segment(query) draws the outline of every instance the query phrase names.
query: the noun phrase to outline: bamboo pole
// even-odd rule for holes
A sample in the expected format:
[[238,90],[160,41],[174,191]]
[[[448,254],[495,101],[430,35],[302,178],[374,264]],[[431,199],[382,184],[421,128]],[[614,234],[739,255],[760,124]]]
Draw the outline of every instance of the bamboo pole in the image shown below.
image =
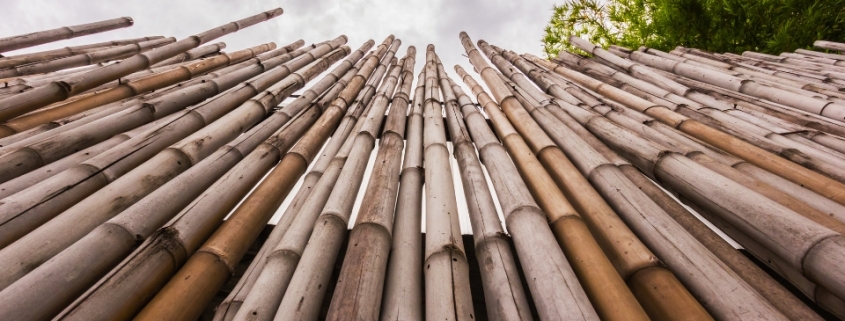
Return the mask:
[[[315,124],[292,150],[286,154],[278,165],[227,220],[185,264],[139,314],[137,318],[159,320],[163,317],[168,320],[183,319],[195,319],[217,291],[225,282],[231,274],[234,267],[284,198],[302,174],[322,144],[337,125],[353,94],[361,88],[367,77],[359,73],[360,77],[353,80]],[[364,69],[369,73],[384,51],[377,55],[371,56]],[[271,198],[277,201],[267,202]],[[197,277],[184,277],[190,275]]]
[[68,39],[132,26],[134,23],[133,19],[128,16],[119,18],[78,25],[64,27],[42,31],[32,33],[0,38],[0,53],[39,45],[60,40]]
[[[359,244],[367,246],[351,246],[347,249],[346,256],[327,316],[328,320],[364,319],[368,318],[377,319],[380,313],[386,268],[392,239],[393,215],[397,199],[406,120],[409,101],[409,94],[412,86],[416,52],[415,47],[410,46],[402,62],[399,83],[390,103],[390,109],[381,138],[379,150],[375,162],[375,167],[362,202],[363,208],[359,210],[355,225],[349,236],[349,244]],[[387,89],[382,95],[385,107],[388,106],[386,94],[391,91]],[[377,100],[374,105],[381,101]]]
[[837,42],[820,40],[818,40],[813,43],[814,48],[815,47],[830,50],[843,52],[844,50],[845,52],[845,44]]
[[[233,320],[266,264],[269,254],[288,229],[297,213],[325,171],[329,164],[328,160],[332,159],[342,143],[346,140],[352,125],[342,121],[326,145],[310,171],[306,174],[300,187],[289,205],[246,271],[227,297],[216,309],[214,320]],[[372,52],[356,63],[316,104],[323,110],[329,104],[358,72],[363,64]],[[358,115],[353,116],[357,119]]]
[[[564,200],[569,207],[566,214],[557,216],[546,208],[553,229],[562,247],[597,311],[603,318],[621,320],[641,319],[646,320],[648,317],[610,260],[602,251],[598,242],[591,234],[584,219],[571,204],[575,203],[579,209],[592,211],[587,205],[594,205],[596,200],[602,200],[594,190],[591,198],[592,202],[586,202],[579,192],[589,188],[589,184],[566,157],[562,151],[543,131],[513,96],[494,70],[483,59],[470,42],[469,38],[464,34],[461,39],[468,53],[472,52],[476,57],[472,61],[476,69],[480,70],[485,83],[497,89],[491,89],[498,99],[503,111],[519,133],[529,144],[532,151],[563,194],[570,196],[568,200]],[[478,41],[482,50],[490,49],[484,41]],[[643,256],[652,261],[653,257],[648,254]],[[605,203],[606,211],[610,210]]]
[[0,68],[5,68],[47,60],[57,59],[78,54],[96,51],[111,47],[136,43],[163,38],[162,36],[153,36],[151,37],[146,37],[113,41],[109,41],[84,45],[67,47],[39,52],[4,57],[0,58]]
[[180,66],[176,68],[144,77],[133,81],[126,82],[112,88],[81,99],[46,110],[34,112],[8,121],[0,125],[0,137],[5,137],[34,127],[38,125],[62,118],[103,105],[179,83],[209,72],[224,66],[235,64],[252,58],[258,54],[275,49],[276,45],[272,42],[243,50],[221,55]]
[[422,208],[422,193],[424,172],[423,161],[423,106],[425,98],[425,68],[419,73],[410,112],[407,118],[405,151],[399,179],[400,183],[393,220],[392,239],[382,302],[380,320],[385,321],[405,320],[414,321],[423,321],[423,275],[421,222]]
[[[64,320],[105,320],[130,318],[138,312],[181,266],[215,231],[223,223],[223,219],[284,155],[280,153],[268,155],[262,151],[254,151],[178,214],[170,222],[155,233],[120,265],[65,310],[58,318]],[[307,91],[288,106],[292,109],[298,109],[315,98],[319,89],[323,89],[329,80],[324,79],[313,86],[314,91]],[[284,198],[264,198],[259,205],[268,205],[270,214],[281,204]],[[300,155],[314,155],[320,146],[311,146],[305,149],[300,145],[293,152],[299,150]],[[369,40],[352,57],[358,57],[373,45]],[[320,100],[328,99],[332,101],[337,92],[330,90]],[[293,183],[282,186],[275,182],[267,187],[291,188]],[[325,112],[327,106],[319,102],[313,105]],[[346,83],[340,83],[332,88],[345,87]],[[308,132],[312,132],[321,128],[315,125]],[[282,167],[275,170],[285,171],[291,167]],[[268,179],[274,179],[272,174]],[[228,220],[238,218],[234,216]]]
[[171,37],[146,41],[135,44],[125,45],[73,56],[52,60],[19,66],[12,67],[5,69],[0,69],[0,78],[9,78],[44,73],[93,64],[101,62],[122,59],[154,49],[174,42],[177,40]]
[[200,58],[207,55],[212,55],[221,52],[227,45],[223,42],[207,45],[195,48],[176,56],[170,58],[155,64],[150,67],[160,67],[169,65],[174,64],[186,62]]
[[83,92],[115,79],[129,74],[201,45],[222,36],[281,15],[283,11],[280,7],[191,36],[155,50],[139,54],[124,60],[119,64],[114,64],[76,76],[67,78],[60,82],[54,82],[8,98],[0,99],[0,121],[4,121],[58,101],[64,100],[69,97]]
[[[107,157],[122,153],[155,154],[152,158],[132,170],[122,167],[124,158],[119,158],[96,172],[111,174],[114,181],[90,197],[74,205],[59,216],[0,251],[0,256],[9,258],[8,262],[31,262],[23,265],[9,264],[1,268],[4,286],[42,263],[89,232],[93,228],[109,219],[206,157],[220,146],[233,139],[263,118],[278,104],[271,103],[285,98],[350,51],[345,47],[325,55],[326,59],[318,61],[294,73],[287,72],[271,73],[258,78],[239,89],[231,91],[229,96],[210,102],[217,108],[234,108],[234,110],[208,126],[204,127],[195,120],[186,124],[180,124],[174,120],[168,126],[176,125],[181,130],[188,130],[191,135],[156,154],[160,149],[148,143],[149,135],[158,136],[158,143],[168,143],[179,138],[178,132],[172,132],[168,135],[158,135],[163,129],[152,130],[120,145],[111,153],[105,153],[83,164],[100,164],[94,160],[103,156]],[[98,183],[102,184],[106,177],[88,175],[85,180],[89,185]],[[10,228],[22,222],[31,224],[33,213],[25,213],[22,218],[29,221],[13,221]],[[114,175],[114,171],[127,171],[126,175]],[[70,220],[74,229],[67,229],[66,220]],[[52,231],[57,228],[64,230],[59,235]],[[42,183],[49,183],[54,178],[63,178],[56,176]],[[214,115],[204,114],[213,120]],[[139,147],[135,139],[142,141]],[[247,100],[254,95],[259,95],[251,100]],[[78,218],[85,217],[84,223]],[[241,103],[240,107],[231,106]],[[210,107],[207,111],[215,111]]]

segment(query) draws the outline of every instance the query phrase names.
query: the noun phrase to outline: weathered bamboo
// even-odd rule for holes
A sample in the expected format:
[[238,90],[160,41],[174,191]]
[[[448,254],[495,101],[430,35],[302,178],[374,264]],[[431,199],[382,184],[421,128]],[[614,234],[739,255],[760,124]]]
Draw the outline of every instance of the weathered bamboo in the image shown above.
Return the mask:
[[458,162],[465,195],[473,230],[474,246],[481,272],[482,281],[487,310],[487,318],[491,320],[533,320],[526,293],[521,283],[514,255],[500,220],[479,159],[462,116],[456,95],[440,61],[437,58],[437,72],[444,101],[447,123],[453,146],[453,153]]
[[[349,48],[345,47],[327,54],[324,58],[297,72],[268,73],[250,82],[240,90],[232,90],[229,96],[211,101],[209,105],[219,108],[244,103],[233,111],[206,127],[202,127],[203,123],[181,124],[175,120],[166,126],[177,125],[179,130],[189,130],[194,133],[162,151],[141,165],[116,179],[102,190],[72,207],[57,217],[1,251],[0,257],[5,256],[16,262],[25,261],[29,264],[3,266],[0,270],[3,274],[4,285],[16,279],[82,237],[95,227],[125,209],[157,188],[203,159],[219,147],[236,137],[271,112],[277,103],[295,91],[349,52]],[[119,145],[116,149],[95,158],[123,153],[153,154],[161,149],[147,142],[150,138],[142,135]],[[158,136],[158,143],[170,143],[177,134],[159,135],[164,129],[147,131],[148,135]],[[97,171],[107,173],[122,167],[126,162],[120,158],[105,166],[94,167],[106,169]],[[90,184],[103,183],[104,178],[90,175],[84,180]],[[28,255],[20,256],[32,246],[38,247],[38,255],[31,251]],[[65,226],[66,219],[74,222],[72,231]],[[55,228],[63,229],[59,236],[50,231]],[[267,91],[252,100],[247,101],[251,96],[259,94],[263,90]],[[82,165],[99,164],[92,159]],[[22,216],[32,221],[32,212]],[[85,225],[78,221],[80,215],[85,217]],[[126,149],[119,147],[124,145],[135,147]],[[49,183],[56,176],[41,183]],[[43,246],[45,241],[51,246]],[[132,141],[140,139],[141,143]],[[18,269],[25,266],[29,269]]]
[[426,66],[424,121],[423,137],[425,166],[425,190],[426,230],[424,256],[425,298],[425,312],[427,320],[472,320],[474,312],[468,279],[469,268],[461,237],[455,191],[451,169],[440,102],[440,91],[437,79],[434,45],[428,44],[426,54]]
[[8,68],[6,69],[0,69],[0,78],[6,78],[45,73],[65,69],[93,64],[101,62],[127,58],[174,42],[177,40],[171,37],[146,41],[135,44],[124,45],[83,54],[76,55],[63,58]]
[[820,40],[818,40],[813,43],[814,48],[815,47],[830,50],[843,52],[844,50],[845,52],[845,44],[837,42]]
[[[596,204],[602,204],[605,213],[612,211],[593,189],[588,201],[583,192],[590,189],[590,185],[560,149],[522,107],[493,69],[483,61],[478,52],[474,51],[477,57],[472,62],[499,101],[503,111],[521,136],[528,142],[532,151],[563,194],[569,196],[567,202],[570,212],[560,216],[555,216],[547,209],[553,229],[561,246],[568,257],[585,290],[596,310],[602,318],[616,320],[647,320],[648,316],[636,299],[606,254],[602,251],[598,241],[592,236],[583,217],[575,208],[584,212],[601,213],[596,210]],[[638,263],[656,259],[648,252],[629,250],[633,256],[643,258]],[[479,47],[488,53],[488,57],[497,58],[493,63],[505,61],[500,56],[492,56],[493,52],[485,42],[479,41]],[[464,35],[462,41],[468,53],[476,49],[468,42],[469,38]],[[625,226],[616,217],[617,223],[604,222],[600,223],[620,226]],[[627,239],[636,239],[630,233],[625,242],[630,243]]]
[[[207,45],[193,49],[179,55],[170,58],[155,64],[150,67],[159,67],[178,63],[187,62],[196,59],[200,58],[207,55],[211,55],[215,53],[221,52],[227,45],[223,42]],[[301,44],[299,46],[304,45],[304,41],[301,40],[297,42]]]
[[[310,171],[305,175],[303,182],[293,199],[253,260],[239,281],[227,297],[216,309],[214,320],[233,320],[257,280],[267,261],[269,254],[291,225],[294,217],[305,202],[329,164],[329,160],[333,158],[341,145],[346,139],[353,125],[342,121],[326,145]],[[370,53],[349,69],[346,73],[316,104],[322,109],[326,108],[357,73],[372,53]],[[368,42],[372,47],[372,39]]]
[[183,65],[163,72],[150,75],[140,79],[123,83],[117,86],[94,95],[46,110],[37,111],[8,121],[0,126],[0,137],[5,137],[48,122],[56,120],[106,104],[179,83],[209,72],[224,66],[242,62],[252,58],[259,54],[275,49],[275,43],[269,43],[226,54],[218,55],[214,57]]
[[146,37],[114,41],[109,41],[85,45],[68,47],[39,52],[4,57],[0,58],[0,68],[7,68],[41,61],[61,58],[78,54],[87,53],[104,49],[110,47],[125,45],[163,38],[162,36],[154,36],[150,37]]
[[64,27],[42,31],[26,34],[0,38],[0,53],[34,46],[60,40],[73,38],[131,26],[135,23],[129,16],[113,19],[78,25]]
[[[217,291],[225,282],[231,274],[236,264],[244,254],[273,213],[301,175],[339,121],[354,93],[360,89],[367,77],[359,73],[360,77],[352,81],[292,150],[288,152],[278,165],[227,220],[185,264],[139,314],[136,318],[158,320],[162,318],[171,320],[182,319],[195,319]],[[364,68],[368,75],[383,53],[371,56]]]
[[795,50],[795,52],[801,54],[805,55],[825,58],[837,60],[841,61],[845,60],[845,55],[839,54],[819,52],[817,51],[802,49],[801,50],[800,48]]
[[110,81],[148,67],[156,63],[194,48],[222,36],[281,15],[284,10],[277,8],[191,36],[187,38],[151,51],[139,54],[124,60],[119,64],[114,64],[76,76],[67,78],[60,82],[55,82],[8,98],[0,99],[0,121],[4,121],[58,101],[64,100],[71,96],[81,93]]
[[[125,319],[131,317],[159,290],[178,269],[220,225],[223,219],[281,158],[285,154],[265,150],[259,147],[198,197],[166,225],[155,233],[134,253],[100,282],[64,311],[60,318],[64,320],[96,320]],[[288,106],[292,110],[300,109],[316,98],[320,90],[324,90],[339,73],[372,46],[372,41],[368,41],[334,72],[316,84]],[[264,203],[278,207],[284,198],[272,198],[272,203],[263,198]],[[330,96],[338,96],[330,91],[320,99],[334,100]],[[318,103],[313,105],[321,110],[326,109],[324,104]],[[338,87],[345,87],[345,83],[340,83]],[[312,127],[309,131],[314,131],[318,127]],[[275,140],[272,144],[281,143]]]
[[[534,156],[525,142],[519,135],[493,100],[483,90],[478,83],[461,68],[456,65],[455,70],[463,80],[472,90],[481,105],[489,116],[497,133],[526,184],[529,191],[549,218],[553,215],[564,216],[560,213],[567,209],[569,213],[574,213],[574,210]],[[560,260],[560,256],[567,260],[563,252],[551,250],[546,247],[546,251],[541,252],[553,260],[556,273],[532,278],[536,287],[543,285],[551,286],[556,290],[551,292],[558,295],[547,298],[535,297],[535,303],[542,319],[553,320],[599,320],[599,316],[595,311],[569,263]],[[469,55],[473,60],[481,59],[480,54],[473,48]],[[472,45],[465,33],[461,33],[462,38],[466,38],[465,45]],[[535,231],[531,228],[531,233],[542,235]],[[512,181],[514,176],[506,179]],[[545,257],[537,259],[548,259]]]
[[422,133],[423,127],[423,109],[425,89],[425,68],[419,73],[410,112],[407,118],[405,152],[403,158],[399,189],[394,214],[392,232],[393,237],[391,245],[383,298],[381,304],[380,321],[395,321],[399,320],[418,321],[424,320],[423,311],[423,283],[422,236],[419,232],[422,227],[422,191],[424,174]]
[[[368,319],[377,319],[380,313],[386,268],[392,239],[393,215],[397,199],[407,111],[409,103],[409,94],[412,87],[416,49],[411,45],[400,64],[401,72],[397,89],[390,102],[390,109],[382,135],[372,175],[362,202],[363,208],[359,210],[354,228],[350,233],[348,244],[359,244],[363,246],[349,245],[346,256],[327,316],[327,320]],[[390,89],[386,89],[382,94],[383,103],[378,97],[374,104],[388,105],[387,98]],[[368,119],[370,125],[381,126],[373,123],[376,119]]]

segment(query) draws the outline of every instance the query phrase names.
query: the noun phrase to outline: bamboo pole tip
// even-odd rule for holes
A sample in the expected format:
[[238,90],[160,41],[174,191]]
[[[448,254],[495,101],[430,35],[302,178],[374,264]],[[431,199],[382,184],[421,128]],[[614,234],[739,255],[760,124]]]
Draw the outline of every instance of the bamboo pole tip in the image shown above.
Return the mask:
[[271,18],[273,18],[282,15],[284,12],[284,10],[280,7],[264,12],[268,14],[268,19]]
[[134,19],[128,16],[124,17],[119,18],[121,19],[125,19],[127,22],[129,27],[134,25]]
[[432,44],[428,44],[427,47],[427,51],[433,51],[435,50],[435,46]]
[[[226,43],[224,42],[219,42],[214,45],[219,49],[217,50],[222,50],[226,48]],[[275,45],[274,42],[273,44]]]
[[348,37],[344,34],[340,34],[342,35],[338,36],[338,38],[343,38],[344,43],[346,43],[348,41]]
[[411,56],[415,55],[416,54],[416,50],[415,46],[412,45],[407,48],[406,55]]
[[469,38],[469,37],[467,33],[468,32],[462,31],[459,33],[459,37],[462,38]]

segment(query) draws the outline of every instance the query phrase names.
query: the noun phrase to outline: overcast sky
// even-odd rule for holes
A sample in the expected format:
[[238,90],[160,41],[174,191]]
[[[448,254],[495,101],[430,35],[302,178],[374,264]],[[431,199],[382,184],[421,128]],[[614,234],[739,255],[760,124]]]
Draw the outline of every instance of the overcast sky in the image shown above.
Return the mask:
[[378,45],[388,34],[393,34],[404,42],[397,55],[401,57],[408,45],[415,45],[418,49],[416,74],[422,66],[426,44],[433,44],[450,75],[455,76],[452,66],[459,64],[471,71],[458,37],[459,31],[467,31],[474,40],[482,39],[513,51],[540,54],[543,29],[551,14],[551,7],[557,1],[545,0],[516,1],[508,0],[485,0],[454,1],[438,0],[416,1],[362,0],[326,1],[316,0],[273,1],[187,0],[104,1],[97,0],[4,0],[3,10],[0,10],[0,37],[126,16],[132,17],[136,23],[131,27],[62,41],[22,50],[18,53],[118,39],[157,35],[181,38],[222,24],[277,7],[281,7],[286,11],[282,16],[215,40],[226,42],[228,52],[272,41],[282,46],[301,38],[308,44],[331,39],[341,34],[349,36],[348,45],[354,49],[368,39],[373,39]]

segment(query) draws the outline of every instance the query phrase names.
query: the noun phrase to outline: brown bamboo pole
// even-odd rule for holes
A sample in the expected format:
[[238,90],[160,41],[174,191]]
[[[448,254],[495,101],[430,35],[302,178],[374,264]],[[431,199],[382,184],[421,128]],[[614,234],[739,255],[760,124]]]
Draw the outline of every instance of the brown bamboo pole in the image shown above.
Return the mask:
[[[105,320],[129,318],[136,314],[179,268],[221,224],[223,219],[284,155],[271,151],[270,155],[260,150],[252,153],[204,192],[167,224],[156,232],[120,265],[65,310],[58,318],[64,320]],[[298,109],[310,103],[317,95],[318,90],[323,89],[331,77],[327,76],[293,102],[287,106],[293,109]],[[332,101],[337,92],[330,90],[314,105],[322,111],[326,110],[327,105],[320,103],[325,99]],[[372,46],[372,41],[367,41],[352,57],[360,57],[362,53]],[[278,208],[284,198],[272,198],[272,203],[264,199],[264,204],[270,203]],[[340,68],[348,68],[349,63],[342,63]],[[345,87],[346,83],[338,83],[339,87]],[[314,149],[309,156],[319,151]],[[277,170],[286,170],[288,166]],[[320,147],[312,146],[309,150]],[[311,132],[317,128],[312,126]],[[273,144],[282,142],[275,140]],[[161,244],[169,244],[161,248]]]
[[0,69],[0,78],[7,78],[24,76],[28,75],[39,74],[108,61],[126,58],[175,42],[177,40],[171,37],[146,41],[135,44],[125,45],[68,57],[4,69]]
[[146,37],[113,41],[109,41],[84,45],[67,47],[39,52],[4,57],[0,58],[0,68],[5,68],[47,60],[56,59],[83,53],[87,53],[100,50],[111,47],[136,43],[163,38],[162,36],[154,36],[150,37]]
[[[104,140],[114,135],[178,111],[190,105],[211,97],[241,82],[265,72],[279,79],[297,68],[301,67],[345,42],[344,38],[336,38],[332,44],[325,44],[312,49],[310,47],[304,48],[222,76],[213,80],[184,88],[145,102],[140,103],[130,108],[87,123],[81,123],[63,130],[63,135],[54,134],[49,137],[28,145],[19,142],[5,148],[14,150],[0,156],[0,163],[5,159],[23,165],[15,167],[0,164],[0,182],[13,178]],[[73,109],[80,106],[74,103]]]
[[[409,94],[412,86],[416,49],[411,45],[401,63],[401,73],[397,89],[390,102],[390,109],[381,138],[379,150],[375,162],[375,167],[362,202],[363,208],[359,210],[355,225],[350,234],[349,244],[366,244],[367,246],[350,246],[347,250],[340,276],[326,319],[335,320],[378,318],[380,311],[385,274],[392,239],[393,215],[397,199],[407,111],[409,103]],[[387,89],[383,94],[385,108],[388,104],[386,94],[391,91]]]
[[[342,121],[324,148],[319,157],[304,178],[301,186],[259,251],[241,278],[224,301],[216,308],[214,320],[233,320],[257,280],[267,261],[268,255],[288,229],[297,213],[325,171],[329,164],[328,160],[332,159],[350,132],[352,125]],[[316,104],[323,110],[329,104],[358,72],[365,61],[369,58],[370,53],[358,61]],[[360,115],[355,114],[355,120]]]
[[78,25],[64,27],[42,31],[32,33],[0,38],[0,53],[34,46],[51,42],[83,36],[131,26],[134,24],[133,18],[128,17],[119,18]]
[[222,51],[227,45],[223,42],[207,45],[195,48],[176,56],[170,58],[155,64],[150,67],[160,67],[169,65],[174,64],[186,62],[200,58],[207,55],[212,55],[216,53],[222,53]]
[[46,110],[34,112],[8,121],[0,126],[0,137],[5,137],[48,122],[66,117],[105,104],[114,102],[144,93],[176,84],[207,73],[220,67],[237,63],[253,58],[255,55],[275,49],[276,45],[272,42],[243,50],[221,55],[180,66],[176,68],[132,81],[126,82],[97,94]]
[[[263,227],[297,180],[305,171],[307,165],[338,123],[351,98],[362,86],[367,77],[362,75],[349,84],[317,122],[282,160],[279,164],[230,217],[185,264],[141,312],[136,318],[159,320],[163,317],[170,320],[185,318],[195,319],[231,274],[232,270]],[[385,52],[381,50],[378,55],[371,56],[364,68],[369,72]],[[191,274],[197,277],[184,277]],[[267,202],[271,198],[277,201]],[[194,286],[193,282],[202,282]]]
[[[342,184],[339,180],[339,176],[347,161],[356,136],[366,121],[366,117],[362,118],[359,116],[369,114],[376,101],[372,99],[376,93],[375,89],[387,71],[387,64],[392,60],[399,45],[398,41],[388,38],[393,43],[381,59],[381,63],[369,77],[365,86],[358,94],[357,98],[348,108],[339,126],[341,136],[335,135],[336,139],[327,146],[327,150],[315,166],[324,169],[308,196],[298,208],[285,212],[291,215],[286,224],[284,234],[268,249],[266,264],[256,279],[254,285],[246,295],[240,308],[234,319],[239,320],[246,318],[254,320],[272,320],[290,282],[299,259],[304,251],[317,219],[333,192],[335,185]],[[390,82],[382,82],[378,92],[384,92],[387,87],[396,85]]]
[[[637,301],[608,257],[602,251],[598,242],[591,234],[584,219],[574,208],[570,207],[571,212],[556,217],[546,209],[550,217],[552,227],[562,247],[597,311],[602,318],[615,319],[648,319],[646,313]],[[483,60],[466,35],[462,33],[462,41],[467,52],[476,56],[472,61],[476,69],[480,70],[485,81],[497,97],[504,113],[520,134],[529,144],[533,152],[563,194],[570,196],[566,205],[573,203],[582,210],[593,210],[583,205],[592,204],[601,199],[593,190],[591,202],[584,202],[579,192],[589,188],[589,184],[566,157],[562,151],[537,124],[513,96],[494,70]],[[478,41],[482,50],[489,49],[485,42]],[[653,256],[646,255],[646,259],[654,259]],[[605,205],[606,210],[612,211]]]
[[[138,167],[131,170],[123,168],[127,175],[120,176],[102,189],[97,193],[75,205],[54,219],[0,251],[0,257],[6,255],[11,261],[26,261],[31,263],[17,266],[11,265],[1,267],[4,283],[13,281],[80,238],[98,225],[107,220],[203,159],[216,149],[236,137],[272,111],[279,101],[295,91],[349,52],[349,48],[345,47],[326,54],[326,58],[296,72],[271,73],[256,79],[240,89],[232,91],[230,97],[212,101],[210,105],[222,108],[243,102],[242,105],[209,126],[202,128],[202,124],[179,124],[175,121],[167,125],[180,125],[179,129],[196,132],[158,153]],[[148,135],[159,136],[159,143],[169,143],[173,140],[162,137],[160,129],[150,131],[120,145],[115,153],[105,153],[105,158],[117,153],[154,153],[161,150],[152,144],[146,143],[149,139]],[[116,170],[126,163],[120,158],[97,172],[112,174],[110,170]],[[12,221],[9,228],[22,222],[31,224],[33,213],[25,213],[22,218],[29,221]],[[93,183],[99,181],[101,185],[106,178],[88,175],[85,180]],[[24,256],[20,256],[31,246],[39,247],[39,253],[31,252]],[[136,146],[135,139],[141,139],[140,147],[128,150],[120,146]],[[63,229],[62,235],[55,235],[51,231],[56,228]],[[102,155],[83,164],[98,163],[94,161]],[[80,215],[85,217],[85,223],[78,221]],[[57,176],[41,183],[48,183],[54,178],[63,178]],[[257,95],[254,99],[247,101],[251,95]],[[47,242],[53,246],[44,246],[42,242]],[[29,267],[21,271],[22,266]]]
[[423,321],[423,289],[422,236],[420,232],[422,227],[422,193],[424,172],[423,161],[423,106],[425,98],[425,68],[419,73],[410,112],[407,118],[405,151],[400,178],[400,184],[394,214],[393,235],[386,275],[384,293],[381,305],[380,321],[394,321],[398,320]]
[[526,293],[520,281],[518,270],[510,244],[500,220],[479,159],[462,116],[456,95],[440,61],[436,59],[440,86],[443,96],[447,122],[453,146],[454,157],[457,159],[463,184],[463,188],[473,229],[474,246],[481,271],[481,275],[487,310],[487,318],[491,320],[533,320]]
[[0,121],[4,121],[28,112],[83,92],[115,79],[129,74],[201,45],[222,36],[281,15],[283,11],[280,7],[272,10],[215,28],[148,52],[142,53],[126,59],[119,64],[114,64],[76,76],[67,78],[60,82],[54,82],[14,96],[0,100]]

